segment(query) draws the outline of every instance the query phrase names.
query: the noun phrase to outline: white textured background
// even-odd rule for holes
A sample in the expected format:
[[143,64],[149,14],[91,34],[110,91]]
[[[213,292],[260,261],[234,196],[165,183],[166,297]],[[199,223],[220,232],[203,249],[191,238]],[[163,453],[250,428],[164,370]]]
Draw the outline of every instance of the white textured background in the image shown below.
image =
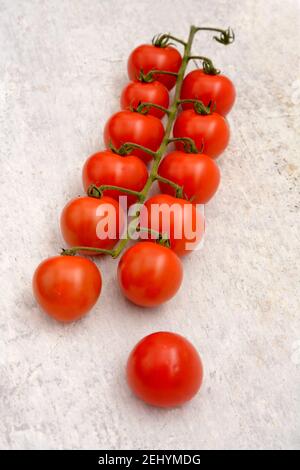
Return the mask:
[[[120,448],[189,449],[212,448],[300,448],[299,403],[300,399],[299,258],[299,217],[300,80],[299,71],[300,17],[299,2],[274,0],[173,1],[107,0],[30,1],[0,0],[0,119],[1,189],[0,394],[0,448]],[[136,45],[150,40],[155,33],[170,32],[186,38],[190,23],[201,25],[232,26],[236,32],[236,44],[226,48],[200,33],[194,45],[194,52],[211,56],[218,67],[234,79],[239,94],[236,106],[230,117],[232,132],[231,144],[221,160],[222,185],[217,196],[207,207],[207,235],[204,249],[184,260],[185,278],[182,289],[175,299],[157,310],[141,310],[128,303],[120,296],[115,280],[116,262],[108,259],[98,261],[104,280],[103,293],[93,313],[78,323],[63,327],[39,311],[32,297],[31,278],[36,265],[45,257],[56,254],[62,245],[58,222],[61,209],[70,198],[81,193],[81,167],[86,157],[102,147],[101,133],[106,119],[117,110],[121,88],[126,82],[126,59]],[[205,380],[200,394],[184,408],[166,411],[150,408],[134,398],[125,384],[124,368],[128,353],[137,341],[146,334],[162,329],[175,331],[187,336],[199,349],[205,365]]]

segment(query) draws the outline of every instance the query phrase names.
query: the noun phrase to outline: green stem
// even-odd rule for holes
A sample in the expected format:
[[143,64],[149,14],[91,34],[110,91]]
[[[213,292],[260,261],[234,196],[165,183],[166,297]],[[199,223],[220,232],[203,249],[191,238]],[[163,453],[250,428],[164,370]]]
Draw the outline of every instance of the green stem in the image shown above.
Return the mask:
[[140,195],[140,192],[136,191],[126,188],[113,185],[105,185],[97,186],[93,184],[91,184],[88,189],[87,192],[88,196],[97,198],[101,198],[105,190],[114,190],[122,192],[126,194],[133,195],[137,197],[141,196]]
[[195,99],[184,99],[179,101],[180,104],[186,103],[190,103],[194,104],[194,109],[198,114],[203,115],[207,115],[211,114],[212,110],[211,107],[211,103],[207,106],[204,105],[202,101]]
[[213,39],[214,39],[218,42],[222,43],[223,45],[227,45],[232,43],[233,41],[234,43],[235,35],[233,31],[230,27],[226,30],[218,28],[206,27],[195,27],[196,31],[194,32],[203,31],[211,31],[220,33],[220,37],[214,36],[213,35]]
[[[179,68],[173,101],[169,109],[169,114],[164,137],[154,159],[153,165],[148,179],[140,195],[140,202],[143,203],[146,199],[153,182],[156,180],[158,168],[161,160],[167,148],[169,142],[170,136],[174,121],[175,121],[178,109],[181,89],[191,50],[192,43],[197,30],[193,25],[190,29],[188,40],[184,48],[184,53],[180,69]],[[126,246],[129,240],[129,234],[127,233],[126,237],[122,239],[115,249],[113,257],[115,258],[119,256],[119,255]],[[134,218],[139,218],[139,210],[138,212]]]
[[136,110],[137,112],[142,113],[146,111],[147,113],[148,109],[146,108],[155,108],[160,110],[167,114],[169,114],[169,109],[166,108],[157,104],[149,102],[143,102],[139,104]]
[[175,189],[176,197],[182,198],[183,196],[183,187],[168,179],[163,177],[158,174],[157,173],[155,180],[156,178],[156,180],[169,185]]
[[178,75],[178,73],[176,72],[160,70],[152,69],[154,70],[149,71],[146,76],[146,77],[151,74],[154,75],[154,74],[167,75],[173,76],[177,77]]
[[193,139],[188,137],[181,137],[173,138],[175,137],[171,138],[170,138],[168,143],[176,142],[180,141],[183,142],[184,146],[184,151],[188,153],[199,153],[199,152]]
[[202,56],[196,55],[198,56],[191,55],[189,58],[189,60],[202,60],[209,63],[212,63],[211,59],[208,58],[204,56]]
[[161,244],[165,246],[170,247],[170,241],[168,237],[168,234],[163,234],[153,229],[145,227],[139,227],[135,230],[139,233],[140,232],[146,232],[151,235],[153,235],[154,240],[155,239]]
[[140,71],[140,73],[137,79],[142,82],[149,83],[155,81],[155,74],[164,75],[168,75],[177,77],[179,73],[175,72],[162,70],[158,70],[154,69],[145,74],[143,71]]
[[61,255],[72,256],[76,255],[79,251],[88,252],[92,252],[100,254],[107,254],[113,256],[113,250],[102,249],[94,247],[86,246],[75,246],[68,249],[62,249],[61,254]]
[[187,43],[181,39],[169,34],[162,34],[155,36],[152,41],[153,45],[154,45],[157,47],[167,47],[169,44],[170,46],[169,40],[172,40],[177,42],[181,44],[185,47],[187,46]]
[[212,60],[204,56],[191,56],[190,55],[189,60],[194,60],[194,61],[198,60],[202,60],[202,66],[205,73],[211,75],[216,75],[220,73],[220,70],[216,69],[214,66]]
[[128,154],[129,153],[133,150],[136,149],[140,150],[152,156],[152,158],[155,158],[156,154],[156,152],[151,150],[150,149],[135,143],[129,142],[127,142],[123,144],[122,143],[121,147],[115,152],[121,155],[124,155],[124,153]]

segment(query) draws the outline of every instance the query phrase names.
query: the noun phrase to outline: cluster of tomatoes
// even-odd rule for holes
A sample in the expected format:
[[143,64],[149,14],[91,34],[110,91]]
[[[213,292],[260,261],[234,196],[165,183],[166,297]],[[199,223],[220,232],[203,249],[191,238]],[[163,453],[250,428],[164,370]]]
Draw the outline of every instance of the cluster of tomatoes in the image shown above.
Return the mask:
[[[126,197],[128,208],[136,203],[142,203],[139,213],[140,241],[126,250],[119,261],[118,280],[122,293],[135,304],[146,307],[159,305],[173,297],[180,287],[183,273],[180,257],[188,253],[184,229],[180,238],[175,236],[176,216],[172,213],[167,240],[161,237],[164,209],[175,204],[179,211],[188,205],[191,210],[182,212],[181,224],[195,226],[201,216],[195,205],[207,203],[216,192],[220,179],[220,172],[215,160],[225,149],[229,140],[229,127],[225,117],[233,105],[235,92],[232,82],[213,68],[208,71],[207,67],[191,71],[178,86],[178,75],[186,66],[180,53],[160,37],[151,45],[141,45],[132,52],[128,61],[128,74],[131,81],[121,93],[121,109],[107,121],[104,131],[106,149],[89,157],[83,168],[83,185],[87,195],[73,199],[63,209],[61,217],[61,230],[65,241],[71,248],[60,255],[44,260],[36,269],[33,279],[33,287],[35,298],[44,311],[59,321],[68,322],[82,317],[94,306],[100,294],[102,283],[101,275],[95,263],[83,255],[109,254],[116,258],[126,214],[119,201],[120,196]],[[127,371],[128,382],[135,394],[150,404],[160,406],[176,406],[188,400],[199,390],[203,375],[201,360],[195,348],[183,337],[174,333],[158,332],[144,338],[133,350],[128,360]],[[107,205],[113,208],[108,216],[115,229],[114,236],[101,236],[101,222],[107,214]],[[160,162],[159,149],[173,141],[177,150],[172,151]],[[158,181],[160,193],[146,200],[149,189],[154,181]],[[169,91],[176,85],[180,99],[175,99],[169,109]],[[161,208],[161,218],[151,221],[151,208],[154,204]],[[204,231],[201,222],[193,242],[198,243]],[[161,119],[166,115],[169,120],[165,131]],[[159,234],[156,240],[148,237],[150,231]],[[153,165],[149,175],[147,164],[153,159]],[[173,138],[168,138],[173,122]],[[179,105],[183,111],[175,118]]]

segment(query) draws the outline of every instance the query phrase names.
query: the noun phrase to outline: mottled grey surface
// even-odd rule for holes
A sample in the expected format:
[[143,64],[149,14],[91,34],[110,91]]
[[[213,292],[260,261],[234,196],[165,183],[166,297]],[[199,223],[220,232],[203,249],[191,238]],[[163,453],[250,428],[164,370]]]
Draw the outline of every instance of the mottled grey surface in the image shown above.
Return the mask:
[[[142,448],[175,449],[224,448],[300,448],[299,408],[300,362],[299,297],[299,217],[300,80],[299,73],[300,16],[299,2],[288,0],[175,1],[107,0],[30,1],[0,0],[0,44],[1,261],[0,332],[0,448],[62,448]],[[81,168],[86,156],[102,147],[101,132],[106,119],[117,109],[121,88],[126,82],[126,62],[128,54],[137,44],[150,40],[154,33],[169,31],[186,38],[190,23],[205,25],[233,26],[238,38],[233,46],[225,48],[202,34],[195,40],[194,51],[214,58],[217,66],[234,79],[238,92],[236,107],[229,117],[232,130],[231,144],[221,160],[222,184],[217,196],[207,207],[207,235],[204,249],[184,260],[185,277],[183,288],[174,300],[159,309],[143,311],[127,303],[120,295],[115,280],[116,262],[107,258],[97,261],[104,279],[103,294],[92,314],[76,324],[63,326],[48,319],[37,307],[31,293],[31,276],[40,259],[56,254],[63,244],[59,230],[59,214],[66,201],[81,193]],[[124,367],[129,351],[143,335],[163,329],[185,334],[198,348],[205,364],[205,380],[200,394],[184,408],[166,411],[149,408],[132,396],[124,381]]]

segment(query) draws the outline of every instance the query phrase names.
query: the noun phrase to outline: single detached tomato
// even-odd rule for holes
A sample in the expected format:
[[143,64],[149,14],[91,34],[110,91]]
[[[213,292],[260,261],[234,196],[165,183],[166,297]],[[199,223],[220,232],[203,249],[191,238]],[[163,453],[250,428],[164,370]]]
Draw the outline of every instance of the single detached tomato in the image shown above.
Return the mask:
[[[224,75],[220,74],[213,75],[205,73],[201,68],[190,72],[184,79],[181,91],[181,99],[196,99],[202,101],[207,107],[210,102],[216,105],[215,112],[216,112],[224,116],[230,111],[234,103],[236,94],[235,88],[231,80]],[[193,108],[193,103],[183,103],[183,109],[189,109]]]
[[[182,112],[177,118],[174,125],[173,133],[174,137],[188,137],[193,139],[198,149],[201,150],[204,143],[203,152],[212,158],[217,158],[226,148],[229,142],[230,133],[229,126],[225,118],[217,113],[213,112],[206,115],[198,114],[193,108]],[[184,145],[180,142],[176,142],[176,148],[180,150],[184,150]]]
[[160,407],[173,407],[181,405],[193,398],[200,388],[203,378],[203,367],[199,354],[193,345],[186,339],[180,335],[169,332],[157,332],[144,337],[134,348],[129,357],[127,364],[127,380],[130,387],[136,396],[148,404]]
[[95,264],[91,261],[85,258],[77,256],[57,256],[44,260],[37,268],[33,277],[33,290],[35,298],[38,303],[46,313],[57,320],[64,322],[70,322],[78,319],[87,313],[95,304],[100,294],[102,284],[101,275]]
[[150,307],[157,306],[167,301],[173,297],[179,289],[182,281],[183,273],[181,262],[175,253],[168,248],[158,244],[150,242],[140,242],[128,249],[123,255],[118,266],[118,280],[121,290],[125,297],[137,305],[145,307]]
[[[122,92],[120,102],[122,109],[128,110],[132,109],[136,109],[140,103],[144,102],[156,104],[165,108],[168,108],[169,104],[169,94],[167,88],[161,83],[157,81],[150,82],[148,83],[140,81],[132,81],[126,85]],[[147,113],[158,118],[162,118],[166,114],[162,111],[154,107],[149,107]]]
[[[163,159],[158,171],[159,175],[167,179],[172,181],[182,187],[186,198],[194,203],[205,204],[210,200],[217,190],[220,182],[220,171],[218,166],[213,159],[204,154],[187,153],[180,151],[173,151]],[[173,187],[165,183],[159,182],[160,190],[164,193],[175,196],[175,191]]]
[[187,254],[194,250],[201,240],[204,232],[204,220],[201,213],[197,209],[194,204],[186,200],[165,194],[158,194],[147,200],[141,210],[140,219],[140,228],[149,230],[141,232],[141,239],[150,239],[152,234],[148,234],[150,229],[153,233],[158,232],[163,235],[167,235],[169,239],[171,248],[179,257]]
[[[146,165],[138,157],[131,155],[121,156],[109,150],[105,150],[97,153],[89,157],[84,165],[82,175],[85,192],[92,183],[97,186],[106,185],[113,185],[136,191],[141,191],[143,188],[148,178],[148,171]],[[118,201],[119,196],[127,197],[127,202],[128,206],[136,202],[137,198],[131,195],[127,195],[121,191],[113,190],[106,190],[102,193],[106,196],[112,197]]]
[[[153,70],[159,70],[173,72],[177,73],[178,72],[182,62],[182,58],[177,49],[171,46],[161,47],[147,44],[145,45],[141,45],[134,49],[128,60],[128,75],[131,80],[134,80],[139,78],[141,71],[145,74]],[[172,89],[176,82],[176,76],[160,74],[155,74],[154,78],[166,86],[169,90]]]
[[[71,246],[81,246],[94,247],[104,249],[112,249],[119,239],[123,229],[124,213],[118,202],[114,199],[106,196],[104,196],[99,199],[91,197],[79,197],[72,200],[66,205],[62,212],[60,221],[62,234],[65,241]],[[83,253],[93,255],[98,252],[83,252]]]
[[[141,114],[137,112],[125,111],[120,111],[110,117],[105,126],[104,133],[104,140],[107,148],[111,142],[117,149],[124,143],[129,142],[137,144],[147,148],[153,151],[157,151],[164,136],[164,128],[160,120],[154,116]],[[146,162],[150,161],[152,157],[147,153],[138,149],[134,149],[131,153],[139,157]]]

